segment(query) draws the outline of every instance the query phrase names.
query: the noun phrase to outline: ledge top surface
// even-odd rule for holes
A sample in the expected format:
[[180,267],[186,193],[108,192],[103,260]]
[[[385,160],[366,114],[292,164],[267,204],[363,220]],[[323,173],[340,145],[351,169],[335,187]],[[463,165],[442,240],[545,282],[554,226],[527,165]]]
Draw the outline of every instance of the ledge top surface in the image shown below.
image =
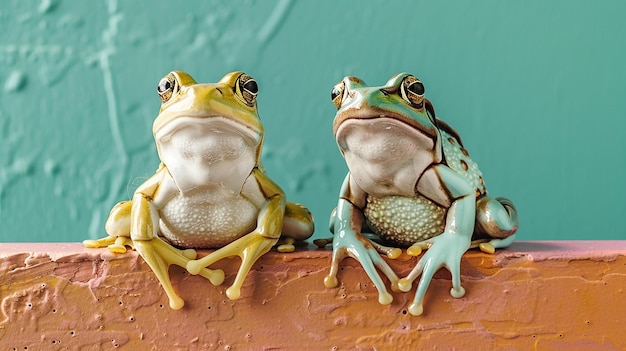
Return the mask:
[[[556,259],[613,258],[617,256],[626,256],[626,240],[565,240],[561,241],[517,241],[507,248],[497,250],[495,260],[526,257],[530,260],[537,261]],[[12,242],[10,243],[0,243],[0,258],[22,253],[45,253],[53,257],[62,256],[70,254],[94,254],[107,250],[101,249],[87,249],[81,243],[73,242],[46,242],[30,243]],[[319,257],[330,257],[331,249],[318,249],[314,244],[306,244],[297,247],[295,252],[285,254],[272,251],[267,254],[290,255],[294,258]],[[465,255],[488,255],[471,248]],[[209,250],[197,250],[201,252]]]

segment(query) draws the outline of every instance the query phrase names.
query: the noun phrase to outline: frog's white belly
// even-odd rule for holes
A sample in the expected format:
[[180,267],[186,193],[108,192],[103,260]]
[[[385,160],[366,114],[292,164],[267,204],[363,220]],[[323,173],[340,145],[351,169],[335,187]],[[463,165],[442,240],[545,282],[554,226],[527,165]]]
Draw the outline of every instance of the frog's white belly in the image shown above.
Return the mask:
[[161,235],[168,239],[172,244],[186,248],[215,248],[224,246],[241,237],[255,229],[257,223],[258,209],[252,202],[238,194],[230,194],[224,191],[215,191],[215,189],[204,189],[186,195],[180,194],[171,199],[159,210]]
[[411,197],[397,196],[375,197],[371,195],[367,197],[367,204],[364,210],[364,214],[368,225],[374,232],[382,238],[400,245],[409,246],[417,242],[429,239],[442,233],[445,225],[445,216],[448,210],[422,196]]

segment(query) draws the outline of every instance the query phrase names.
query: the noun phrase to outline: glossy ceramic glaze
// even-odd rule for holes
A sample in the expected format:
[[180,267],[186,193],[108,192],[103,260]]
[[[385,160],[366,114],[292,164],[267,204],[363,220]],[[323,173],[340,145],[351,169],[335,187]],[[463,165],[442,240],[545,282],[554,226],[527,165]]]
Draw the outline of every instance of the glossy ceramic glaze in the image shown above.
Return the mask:
[[[288,240],[277,248],[282,252],[294,250],[293,241],[307,239],[313,233],[313,219],[308,209],[301,205],[287,202],[282,189],[266,175],[260,162],[264,131],[257,112],[256,101],[258,86],[253,78],[241,72],[228,73],[216,84],[198,84],[188,73],[172,71],[159,82],[157,90],[162,102],[160,112],[153,124],[153,132],[161,164],[157,171],[136,190],[131,201],[120,202],[112,209],[106,224],[107,237],[97,240],[85,240],[87,247],[107,247],[110,251],[122,253],[129,247],[136,249],[156,274],[170,299],[170,308],[181,309],[185,302],[174,292],[167,270],[172,263],[187,268],[190,273],[203,275],[217,286],[224,281],[224,273],[220,270],[211,270],[206,267],[223,258],[238,255],[243,260],[234,282],[227,292],[228,297],[235,299],[239,297],[242,284],[252,264],[277,243],[282,233]],[[196,248],[218,248],[206,257],[196,260]]]
[[[336,287],[338,266],[343,257],[350,256],[359,261],[378,289],[380,303],[389,304],[392,299],[377,269],[389,279],[393,290],[409,291],[414,280],[421,276],[414,300],[409,309],[410,314],[419,315],[423,312],[422,301],[434,273],[443,266],[452,273],[452,297],[464,296],[459,274],[461,255],[473,245],[486,252],[493,253],[495,248],[507,246],[514,240],[514,234],[518,227],[517,214],[512,202],[503,198],[492,199],[488,197],[482,174],[464,147],[456,131],[437,117],[430,101],[424,97],[425,87],[419,79],[409,74],[403,73],[394,76],[383,86],[369,87],[357,77],[347,77],[334,87],[331,98],[338,109],[332,129],[349,170],[341,188],[338,205],[331,217],[330,228],[334,235],[332,265],[324,284],[329,287]],[[393,258],[400,254],[398,247],[409,247],[407,251],[410,255],[420,255],[424,249],[428,249],[407,277],[400,279],[380,256],[379,252]],[[363,236],[364,232],[370,232],[389,246],[384,246]]]

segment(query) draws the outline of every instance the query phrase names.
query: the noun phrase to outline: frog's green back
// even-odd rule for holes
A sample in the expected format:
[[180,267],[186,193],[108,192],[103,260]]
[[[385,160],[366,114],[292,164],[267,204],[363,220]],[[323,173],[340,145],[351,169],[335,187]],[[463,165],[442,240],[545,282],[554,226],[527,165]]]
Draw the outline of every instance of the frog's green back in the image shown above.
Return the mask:
[[[266,131],[262,161],[269,175],[286,191],[289,200],[306,204],[318,220],[316,237],[327,237],[326,223],[347,169],[333,138],[331,127],[335,109],[329,98],[332,86],[346,75],[358,75],[370,85],[380,85],[397,72],[407,71],[419,77],[426,85],[426,94],[440,117],[458,131],[475,161],[479,164],[492,196],[506,196],[515,202],[521,218],[518,239],[626,239],[626,231],[618,222],[626,211],[626,188],[622,186],[626,162],[626,139],[618,135],[626,126],[622,104],[626,77],[626,29],[622,18],[626,3],[578,1],[475,2],[381,1],[341,2],[326,0],[311,2],[279,1],[238,2],[192,1],[173,4],[170,0],[147,3],[104,0],[84,2],[54,1],[29,2],[8,1],[0,12],[0,241],[79,241],[104,235],[103,224],[112,205],[128,197],[159,165],[150,128],[161,104],[155,90],[161,76],[172,70],[185,70],[201,82],[214,82],[229,71],[240,70],[254,76],[259,85],[259,112]],[[600,126],[612,125],[613,133],[599,135]]]

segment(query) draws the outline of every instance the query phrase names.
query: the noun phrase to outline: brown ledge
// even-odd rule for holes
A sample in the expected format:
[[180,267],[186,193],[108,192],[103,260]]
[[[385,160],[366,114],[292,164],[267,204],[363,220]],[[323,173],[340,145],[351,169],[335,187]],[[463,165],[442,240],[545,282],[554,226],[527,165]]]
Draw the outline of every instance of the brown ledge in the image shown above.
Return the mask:
[[[305,347],[330,350],[436,349],[508,349],[531,350],[573,349],[596,350],[626,349],[624,329],[626,315],[626,241],[563,241],[559,242],[519,242],[493,256],[472,250],[464,256],[461,270],[466,296],[457,300],[450,296],[449,272],[437,272],[426,296],[424,315],[417,317],[405,313],[414,293],[394,293],[394,302],[388,306],[379,305],[377,292],[356,261],[346,258],[339,276],[340,288],[328,289],[322,284],[330,259],[330,251],[303,247],[290,254],[270,252],[257,262],[247,279],[240,299],[232,301],[225,296],[225,289],[232,280],[240,259],[234,258],[216,264],[226,272],[225,284],[216,288],[202,277],[190,275],[175,266],[170,271],[174,286],[187,304],[181,311],[169,310],[167,299],[154,275],[135,251],[117,256],[102,249],[85,249],[79,244],[0,244],[0,350],[38,350],[42,349],[105,350],[123,346],[140,350],[181,350],[296,349]],[[415,265],[416,259],[403,256],[390,262],[399,275],[404,275]]]

